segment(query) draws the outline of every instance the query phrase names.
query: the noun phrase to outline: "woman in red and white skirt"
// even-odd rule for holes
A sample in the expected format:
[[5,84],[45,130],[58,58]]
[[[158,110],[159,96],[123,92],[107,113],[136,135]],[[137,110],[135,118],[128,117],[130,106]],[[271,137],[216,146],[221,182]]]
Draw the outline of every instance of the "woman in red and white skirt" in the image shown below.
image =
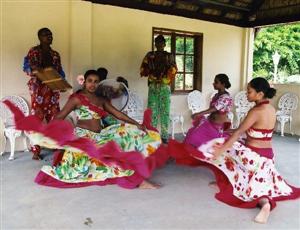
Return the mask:
[[[290,185],[284,180],[275,167],[274,162],[274,157],[271,142],[273,132],[276,120],[275,110],[268,100],[274,96],[276,92],[264,78],[255,78],[248,84],[247,91],[247,97],[250,102],[255,102],[256,106],[251,109],[241,125],[236,129],[230,137],[226,138],[214,138],[205,143],[201,144],[197,149],[184,143],[180,144],[174,143],[170,143],[170,154],[175,158],[178,163],[194,166],[203,165],[212,170],[216,178],[216,184],[219,190],[215,197],[219,200],[229,205],[242,208],[254,208],[258,206],[261,208],[254,220],[259,223],[266,223],[268,219],[270,212],[276,205],[276,201],[300,198],[300,188],[296,188]],[[246,133],[246,140],[240,137]]]
[[[270,87],[269,83],[263,78],[255,78],[248,84],[247,91],[247,99],[251,102],[255,102],[256,106],[250,110],[246,118],[240,126],[224,144],[218,144],[216,140],[210,141],[202,151],[206,155],[205,161],[217,167],[227,177],[228,185],[222,181],[217,181],[220,191],[218,198],[232,205],[242,207],[256,207],[257,205],[262,208],[254,220],[260,223],[266,223],[271,210],[276,206],[275,202],[281,200],[298,198],[300,195],[300,189],[290,186],[281,176],[275,167],[271,142],[273,132],[276,120],[275,110],[273,106],[269,104],[269,99],[275,95],[276,90]],[[245,143],[238,142],[238,140],[243,133],[248,134]],[[212,146],[211,157],[209,156],[209,152]]]

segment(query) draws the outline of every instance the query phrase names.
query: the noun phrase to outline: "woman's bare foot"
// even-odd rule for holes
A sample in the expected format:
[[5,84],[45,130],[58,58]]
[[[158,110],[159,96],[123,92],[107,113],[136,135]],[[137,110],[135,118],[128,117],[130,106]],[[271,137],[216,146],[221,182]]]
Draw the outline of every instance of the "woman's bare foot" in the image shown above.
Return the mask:
[[256,217],[255,217],[254,221],[258,223],[264,224],[267,223],[268,218],[270,214],[271,206],[269,202],[266,203],[262,206],[260,211]]
[[211,181],[213,182],[209,182],[208,186],[212,188],[218,192],[220,191],[218,186],[216,182],[217,181]]
[[139,186],[138,188],[143,189],[157,189],[162,185],[156,184],[155,184],[151,182],[144,180]]

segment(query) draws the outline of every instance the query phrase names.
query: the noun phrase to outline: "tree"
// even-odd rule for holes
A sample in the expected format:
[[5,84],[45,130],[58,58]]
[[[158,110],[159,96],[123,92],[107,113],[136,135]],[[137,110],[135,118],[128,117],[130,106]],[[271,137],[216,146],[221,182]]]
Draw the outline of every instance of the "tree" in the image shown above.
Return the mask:
[[291,24],[272,26],[263,28],[259,31],[255,39],[254,46],[253,69],[253,76],[256,77],[261,76],[267,78],[268,80],[273,77],[274,67],[272,56],[276,50],[281,56],[278,66],[279,71],[282,75],[287,76],[295,74],[299,74],[300,70],[300,22],[295,24]]

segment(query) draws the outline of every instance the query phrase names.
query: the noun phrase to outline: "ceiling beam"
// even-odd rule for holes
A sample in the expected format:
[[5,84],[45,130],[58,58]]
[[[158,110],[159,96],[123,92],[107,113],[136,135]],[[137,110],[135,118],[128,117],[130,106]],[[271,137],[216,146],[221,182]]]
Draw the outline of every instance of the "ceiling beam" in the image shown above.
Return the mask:
[[252,21],[248,18],[253,16],[255,17],[257,12],[263,4],[264,4],[265,0],[254,0],[249,12],[245,14],[244,13],[244,17],[243,19],[245,23]]
[[228,3],[219,3],[214,1],[202,0],[191,0],[187,2],[197,5],[198,7],[199,5],[199,9],[198,11],[200,14],[202,9],[207,7],[211,9],[213,9],[220,10],[223,14],[224,10],[227,14],[227,12],[233,12],[231,11],[237,12],[243,14],[249,11],[249,9],[232,5],[232,1],[233,2],[236,0],[232,0]]
[[232,25],[241,27],[245,27],[248,25],[246,25],[242,22],[230,19],[218,17],[211,15],[202,14],[198,12],[194,12],[186,10],[174,8],[164,7],[165,6],[151,4],[144,2],[138,2],[131,0],[84,0],[95,3],[111,5],[116,6],[136,9],[165,14],[172,15],[182,16],[184,17],[202,20]]
[[229,3],[224,3],[211,0],[199,0],[197,1],[191,1],[193,2],[197,2],[197,5],[204,4],[208,5],[212,7],[216,7],[224,9],[224,7],[232,10],[235,10],[248,12],[249,10],[248,8],[244,7],[237,6]]
[[[237,26],[242,27],[256,27],[275,24],[293,22],[300,21],[300,14],[298,9],[299,5],[292,5],[296,12],[292,15],[284,16],[275,16],[272,18],[257,18],[260,16],[262,11],[267,12],[267,10],[262,10],[260,9],[266,1],[264,0],[254,0],[252,5],[248,8],[233,6],[236,1],[234,0],[230,0],[227,4],[210,0],[190,0],[185,2],[199,6],[199,10],[197,12],[181,9],[176,8],[176,0],[171,0],[173,5],[169,7],[167,6],[151,4],[146,0],[84,0],[91,2],[135,9],[142,10],[164,14],[180,16],[195,19]],[[240,13],[244,16],[242,20],[236,20],[224,17],[227,12]],[[204,14],[202,11],[203,8],[207,8],[220,10],[222,12],[221,15],[214,15]],[[281,6],[273,9],[277,10],[287,8],[292,6]],[[258,16],[252,20],[254,21],[249,21],[249,17],[256,14]],[[268,13],[262,15],[262,17],[268,15]],[[272,7],[269,11],[273,11]]]
[[295,15],[283,16],[272,18],[264,18],[256,20],[252,22],[249,22],[248,25],[250,27],[256,27],[269,25],[278,24],[289,23],[296,22],[300,22],[300,14],[293,14]]
[[[223,17],[228,11],[227,11],[223,9],[221,15],[219,16]],[[235,0],[231,0],[227,3],[229,4],[233,4]]]

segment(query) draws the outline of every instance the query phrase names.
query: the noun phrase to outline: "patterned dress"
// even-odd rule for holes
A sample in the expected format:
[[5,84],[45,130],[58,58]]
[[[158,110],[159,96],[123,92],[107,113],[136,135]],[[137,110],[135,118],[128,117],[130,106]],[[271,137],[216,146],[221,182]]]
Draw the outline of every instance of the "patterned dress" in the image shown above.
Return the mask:
[[156,128],[160,117],[161,129],[161,135],[163,139],[168,139],[169,118],[170,112],[170,99],[171,91],[170,86],[175,77],[177,71],[177,67],[173,57],[171,54],[165,51],[155,51],[147,53],[142,62],[140,70],[140,75],[148,77],[148,107],[153,111],[152,118],[152,125]]
[[[231,148],[216,159],[212,157],[213,147],[217,142],[221,144],[225,142],[225,137],[215,137],[201,144],[197,149],[185,143],[180,143],[173,141],[169,144],[169,151],[171,155],[175,157],[178,163],[192,166],[196,166],[200,165],[205,166],[211,169],[215,175],[217,184],[220,190],[216,195],[217,199],[232,206],[244,208],[253,208],[257,206],[261,198],[268,198],[272,209],[276,206],[276,201],[291,199],[295,199],[300,197],[300,189],[289,185],[282,177],[277,170],[274,164],[274,157],[272,148],[259,148],[247,145],[241,141],[236,141]],[[262,141],[271,141],[273,130],[259,129],[251,128],[247,130],[246,135],[250,138]]]
[[58,52],[50,48],[49,54],[44,56],[40,46],[35,46],[29,50],[28,54],[24,59],[24,64],[23,69],[26,74],[31,77],[27,84],[29,88],[29,90],[31,97],[31,112],[37,116],[42,120],[46,120],[48,123],[58,113],[60,109],[59,104],[59,99],[60,95],[59,92],[54,92],[47,86],[35,77],[33,77],[32,70],[34,68],[39,68],[52,67],[55,69],[64,77],[65,75],[62,68],[60,56]]
[[[195,147],[197,147],[210,140],[214,138],[222,137],[224,136],[228,136],[224,132],[225,127],[223,126],[228,126],[228,124],[217,124],[207,118],[203,117],[201,117],[197,120],[193,122],[193,127],[190,128],[187,133],[186,137],[184,141],[187,144],[189,144]],[[231,96],[227,93],[220,95],[216,94],[215,94],[210,103],[210,108],[215,108],[217,111],[217,113],[225,114],[229,112],[232,108],[233,104],[233,100]]]
[[[34,116],[16,119],[17,128],[31,132],[29,136],[32,143],[51,149],[61,149],[55,153],[53,166],[47,165],[42,167],[35,180],[39,184],[49,186],[65,188],[68,187],[77,187],[93,185],[117,184],[122,187],[127,188],[134,188],[140,184],[143,180],[149,177],[154,169],[163,165],[168,158],[167,150],[161,144],[160,134],[155,131],[149,130],[145,132],[139,129],[135,125],[120,123],[111,125],[102,129],[100,133],[96,133],[89,130],[78,127],[74,129],[68,122],[59,120],[53,120],[48,124],[44,124]],[[79,120],[99,119],[100,125],[102,122],[100,118],[105,118],[109,115],[98,107],[90,103],[88,99],[83,95],[79,93],[70,96],[79,98],[81,105],[75,112]],[[11,110],[17,115],[16,108],[10,105]]]

